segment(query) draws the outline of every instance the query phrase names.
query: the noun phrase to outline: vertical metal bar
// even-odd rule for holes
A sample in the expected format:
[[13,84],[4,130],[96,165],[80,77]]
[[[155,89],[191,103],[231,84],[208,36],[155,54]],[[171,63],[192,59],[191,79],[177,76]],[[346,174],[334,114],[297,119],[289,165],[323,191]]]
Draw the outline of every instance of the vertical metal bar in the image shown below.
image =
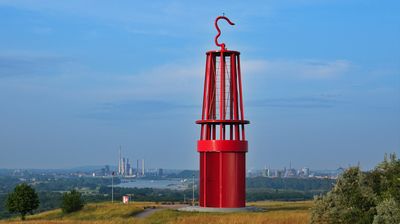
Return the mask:
[[211,54],[211,72],[210,77],[211,93],[209,97],[210,97],[210,114],[212,114],[212,118],[211,116],[210,119],[215,119],[216,100],[216,56]]
[[[221,120],[225,120],[225,59],[224,52],[225,51],[221,50],[220,57],[220,118]],[[225,140],[225,126],[226,125],[222,124],[220,126],[220,138],[221,140]]]
[[[214,54],[212,54],[212,81],[213,85],[212,90],[212,119],[216,119],[216,106],[217,102],[216,95],[216,64],[217,56]],[[217,139],[216,132],[216,126],[214,123],[212,126],[212,139],[215,140]]]
[[[204,110],[205,110],[205,114],[204,119],[209,119],[210,108],[210,104],[211,98],[210,100],[211,94],[211,78],[210,78],[212,70],[211,64],[212,62],[212,57],[211,53],[208,53],[207,56],[207,63],[206,68],[207,66],[205,85],[206,85],[205,90],[206,91],[204,96],[206,99],[206,104]],[[210,125],[206,123],[205,128],[206,128],[205,133],[205,139],[210,139]]]
[[[225,62],[224,51],[225,50],[221,49],[220,58],[220,120],[225,120]],[[222,159],[223,152],[218,152],[219,156],[219,207],[222,207],[222,192],[223,188],[222,184],[223,180],[222,179],[222,166],[223,168]],[[220,124],[220,138],[221,140],[225,140],[225,128],[224,124]]]
[[204,120],[205,116],[204,118],[206,103],[207,86],[208,81],[207,78],[208,80],[209,64],[209,57],[207,53],[206,58],[206,66],[204,82],[203,100],[202,116],[202,120]]
[[[209,54],[207,54],[206,59],[206,67],[204,83],[203,101],[202,116],[202,120],[203,120],[207,119],[208,115],[208,107],[209,103],[207,95],[209,94],[209,86],[210,60]],[[200,139],[203,139],[204,133],[204,126],[206,126],[205,128],[207,128],[207,126],[202,124],[201,126],[201,130]]]
[[[230,81],[229,79],[230,87],[230,91],[229,89],[230,97],[230,120],[234,120],[233,114],[234,100],[234,96],[233,98],[234,92],[233,93],[234,75],[234,70],[235,68],[233,67],[234,63],[235,57],[234,53],[231,53],[230,56]],[[230,140],[234,140],[233,134],[234,130],[233,129],[234,125],[230,124]]]
[[[241,76],[240,59],[240,55],[237,55],[238,67],[238,77],[239,87],[240,105],[240,110],[241,120],[244,120],[243,100],[242,93],[242,85]],[[242,129],[242,140],[245,140],[244,124],[241,125]]]
[[[235,53],[233,57],[232,69],[232,73],[231,73],[233,89],[233,108],[234,120],[238,120],[238,102],[237,83],[237,72],[236,59],[236,55]],[[239,140],[239,125],[237,124],[234,125],[235,129],[235,140]]]

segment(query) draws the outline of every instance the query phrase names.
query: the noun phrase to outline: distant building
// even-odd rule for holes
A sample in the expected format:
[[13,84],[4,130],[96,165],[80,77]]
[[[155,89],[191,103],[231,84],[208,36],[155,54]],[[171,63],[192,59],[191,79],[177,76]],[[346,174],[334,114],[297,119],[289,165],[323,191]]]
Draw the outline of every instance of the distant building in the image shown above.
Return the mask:
[[[119,153],[118,171],[118,175],[123,176],[134,176],[135,173],[132,164],[129,159],[122,156],[122,153],[120,148]],[[136,169],[136,175],[138,174],[137,171],[139,169]],[[139,167],[139,164],[138,165]]]
[[139,168],[140,160],[137,160],[137,165],[136,172],[136,176],[139,177],[140,175],[140,169]]
[[292,168],[288,169],[287,169],[284,175],[284,177],[295,177],[297,174],[296,170]]
[[126,161],[125,175],[129,175],[128,176],[130,175],[129,172],[131,168],[129,161],[129,159],[126,159],[127,163]]
[[130,167],[128,176],[129,174],[129,176],[133,176],[134,172],[133,174],[133,168],[131,167]]
[[137,162],[136,171],[136,176],[138,176],[136,177],[145,176],[146,172],[145,174],[145,161],[144,159],[140,159],[140,161],[138,158]]
[[110,167],[111,166],[107,165],[105,167],[105,175],[109,175],[110,173]]
[[121,170],[122,165],[122,161],[121,148],[120,148],[119,152],[118,167],[118,175],[121,175],[122,173],[122,168]]
[[262,176],[266,177],[270,177],[271,176],[270,169],[265,166],[265,167],[262,173]]
[[158,176],[162,177],[163,175],[163,170],[164,169],[160,168],[158,170]]
[[305,177],[309,177],[310,173],[310,169],[306,167],[303,167],[301,171],[302,171],[302,175]]

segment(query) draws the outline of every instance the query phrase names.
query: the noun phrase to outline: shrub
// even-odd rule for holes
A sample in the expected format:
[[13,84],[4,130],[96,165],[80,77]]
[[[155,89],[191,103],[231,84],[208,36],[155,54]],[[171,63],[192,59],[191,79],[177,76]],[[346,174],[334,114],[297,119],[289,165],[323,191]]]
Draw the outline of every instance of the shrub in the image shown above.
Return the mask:
[[84,203],[81,196],[81,195],[82,194],[75,190],[70,191],[72,192],[67,192],[63,194],[61,208],[64,213],[69,213],[81,210],[84,206]]
[[374,222],[374,224],[399,223],[400,211],[399,205],[400,193],[400,163],[395,154],[391,154],[389,159],[385,155],[385,160],[381,163],[373,170],[369,172],[363,172],[357,167],[353,167],[346,170],[338,179],[336,184],[333,189],[324,196],[315,197],[315,205],[312,210],[311,223],[314,224],[321,223],[330,224],[341,223],[345,224],[349,223],[356,224],[369,224]]
[[389,224],[400,223],[400,205],[396,203],[396,201],[392,198],[388,199],[386,199],[379,204],[378,205],[376,209],[377,209],[377,214],[374,218],[373,224]]

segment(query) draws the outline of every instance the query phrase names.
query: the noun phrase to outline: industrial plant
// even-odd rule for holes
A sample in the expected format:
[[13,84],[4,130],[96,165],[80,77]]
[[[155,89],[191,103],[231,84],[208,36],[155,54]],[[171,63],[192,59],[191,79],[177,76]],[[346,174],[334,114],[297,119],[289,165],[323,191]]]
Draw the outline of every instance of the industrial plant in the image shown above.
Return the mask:
[[145,160],[143,159],[137,159],[136,162],[136,168],[132,165],[134,165],[134,160],[128,160],[130,159],[122,156],[122,150],[120,146],[119,152],[118,169],[118,173],[117,171],[118,176],[127,177],[143,177],[146,175],[145,168]]

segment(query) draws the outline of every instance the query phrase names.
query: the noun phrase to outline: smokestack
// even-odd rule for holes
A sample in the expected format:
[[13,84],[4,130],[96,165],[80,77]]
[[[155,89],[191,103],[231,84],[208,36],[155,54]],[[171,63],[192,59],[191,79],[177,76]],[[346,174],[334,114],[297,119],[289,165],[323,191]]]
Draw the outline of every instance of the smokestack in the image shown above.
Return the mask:
[[140,173],[139,172],[139,162],[141,161],[137,160],[137,165],[136,174],[138,177]]
[[121,165],[122,167],[121,160],[122,155],[121,152],[121,147],[120,145],[119,154],[118,169],[118,173],[120,176],[122,172]]
[[142,176],[146,175],[145,174],[145,161],[146,160],[142,159]]

